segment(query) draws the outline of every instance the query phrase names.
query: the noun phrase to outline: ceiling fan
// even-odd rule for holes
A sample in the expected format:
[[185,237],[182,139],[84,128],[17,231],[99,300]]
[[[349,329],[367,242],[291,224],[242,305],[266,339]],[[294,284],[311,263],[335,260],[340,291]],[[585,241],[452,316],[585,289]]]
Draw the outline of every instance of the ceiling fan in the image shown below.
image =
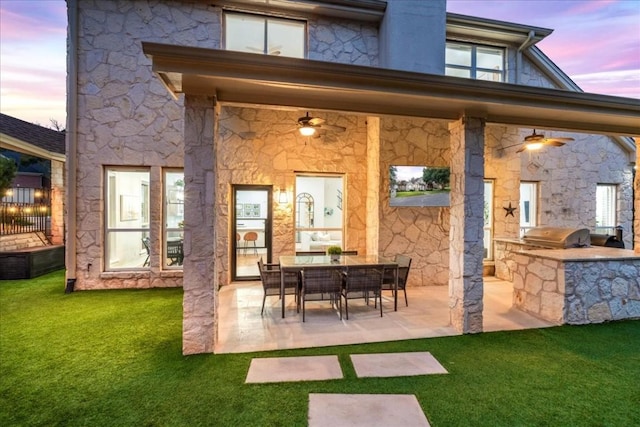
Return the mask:
[[546,145],[559,147],[565,145],[566,142],[573,141],[575,138],[565,137],[553,137],[547,138],[542,134],[538,134],[534,129],[532,134],[524,138],[524,144],[515,153],[519,153],[526,150],[536,150],[541,148]]
[[306,136],[313,136],[319,133],[318,131],[344,132],[346,128],[341,126],[326,124],[325,119],[314,117],[309,116],[308,111],[305,116],[298,118],[297,125],[298,123],[298,129],[301,135]]

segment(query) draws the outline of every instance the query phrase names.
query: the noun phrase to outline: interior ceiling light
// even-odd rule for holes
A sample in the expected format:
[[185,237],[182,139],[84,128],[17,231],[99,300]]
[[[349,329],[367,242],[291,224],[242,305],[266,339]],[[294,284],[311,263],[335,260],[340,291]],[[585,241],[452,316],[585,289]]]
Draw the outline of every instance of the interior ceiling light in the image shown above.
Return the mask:
[[526,150],[533,151],[541,149],[544,145],[544,143],[542,142],[531,142],[529,143],[525,143],[524,147]]

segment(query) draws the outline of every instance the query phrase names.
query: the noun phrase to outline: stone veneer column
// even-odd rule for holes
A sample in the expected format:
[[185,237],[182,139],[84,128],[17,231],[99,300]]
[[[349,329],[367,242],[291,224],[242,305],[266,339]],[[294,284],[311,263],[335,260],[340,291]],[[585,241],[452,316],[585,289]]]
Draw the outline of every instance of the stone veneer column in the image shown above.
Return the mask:
[[215,232],[215,143],[214,139],[217,115],[215,98],[204,96],[187,96],[185,100],[184,133],[185,220],[184,234],[183,295],[183,354],[209,353],[213,352],[216,335],[217,319],[217,285],[214,264]]
[[367,212],[366,217],[366,253],[374,255],[379,253],[379,244],[380,214],[379,210],[380,202],[380,192],[385,191],[380,188],[380,117],[367,117],[367,191],[366,208]]
[[51,160],[51,234],[50,238],[52,244],[59,245],[64,243],[64,201],[65,197],[64,174],[64,163],[56,160]]
[[461,333],[475,333],[482,332],[483,324],[483,250],[484,174],[484,131],[485,125],[482,119],[470,117],[465,117],[449,125],[451,136],[451,168],[450,253],[449,300],[451,324]]

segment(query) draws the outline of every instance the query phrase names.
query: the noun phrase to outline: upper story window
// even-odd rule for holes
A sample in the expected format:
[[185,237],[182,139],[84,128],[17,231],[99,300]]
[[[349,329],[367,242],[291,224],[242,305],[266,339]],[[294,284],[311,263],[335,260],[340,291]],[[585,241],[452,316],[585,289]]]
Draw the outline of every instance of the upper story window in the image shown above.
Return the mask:
[[304,58],[306,51],[306,22],[239,13],[225,13],[225,41],[226,49],[230,50],[290,57]]
[[500,82],[504,81],[504,49],[495,47],[478,45],[456,42],[447,42],[446,47],[445,70],[446,75],[451,76]]

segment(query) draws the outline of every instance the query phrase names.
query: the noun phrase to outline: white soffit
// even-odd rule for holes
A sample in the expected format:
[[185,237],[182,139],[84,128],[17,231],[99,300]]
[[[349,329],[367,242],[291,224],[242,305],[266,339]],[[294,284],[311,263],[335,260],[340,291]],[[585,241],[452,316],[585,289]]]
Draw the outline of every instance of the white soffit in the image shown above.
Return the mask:
[[640,136],[640,100],[634,99],[476,80],[395,70],[247,53],[150,43],[143,43],[143,51],[152,61],[153,70],[175,95],[184,94],[216,96],[219,102],[269,105],[347,111],[370,114],[424,117],[438,119],[456,120],[465,115],[484,118],[489,123],[624,136]]

